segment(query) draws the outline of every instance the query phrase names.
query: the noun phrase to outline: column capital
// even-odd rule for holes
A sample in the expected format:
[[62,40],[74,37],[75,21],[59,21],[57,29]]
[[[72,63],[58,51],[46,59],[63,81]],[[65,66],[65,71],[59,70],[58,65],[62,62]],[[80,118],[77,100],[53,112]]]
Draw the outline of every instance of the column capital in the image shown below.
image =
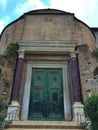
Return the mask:
[[71,58],[75,58],[76,56],[76,52],[74,51],[70,53]]
[[24,60],[25,51],[23,50],[18,50],[17,53],[18,51],[18,56],[19,58],[23,58]]
[[79,52],[77,51],[72,51],[70,54],[71,58],[75,58],[77,53]]

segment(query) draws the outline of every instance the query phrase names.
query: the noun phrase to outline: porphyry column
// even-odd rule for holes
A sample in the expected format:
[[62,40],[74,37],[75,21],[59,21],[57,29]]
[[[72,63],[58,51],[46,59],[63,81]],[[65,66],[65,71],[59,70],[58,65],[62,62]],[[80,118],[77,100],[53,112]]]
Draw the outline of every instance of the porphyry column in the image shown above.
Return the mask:
[[24,51],[23,50],[19,50],[18,53],[18,59],[16,69],[15,77],[13,87],[12,96],[11,103],[8,107],[8,112],[6,112],[11,114],[10,115],[9,117],[9,114],[6,115],[8,115],[7,118],[9,120],[8,118],[10,117],[10,119],[12,118],[16,118],[13,120],[19,120],[19,112],[20,108],[19,101],[19,94],[21,83],[22,75],[23,71],[24,59]]
[[82,103],[81,86],[80,83],[78,65],[76,56],[75,52],[71,54],[70,65],[71,63],[71,75],[72,83],[73,97],[73,107],[72,105],[73,111],[73,120],[77,122],[82,123],[85,121],[84,110],[84,105]]
[[13,101],[18,101],[19,96],[19,92],[20,88],[22,75],[24,62],[24,51],[20,51],[19,49],[18,54],[19,54],[18,59],[16,71],[14,83],[13,87],[12,98]]

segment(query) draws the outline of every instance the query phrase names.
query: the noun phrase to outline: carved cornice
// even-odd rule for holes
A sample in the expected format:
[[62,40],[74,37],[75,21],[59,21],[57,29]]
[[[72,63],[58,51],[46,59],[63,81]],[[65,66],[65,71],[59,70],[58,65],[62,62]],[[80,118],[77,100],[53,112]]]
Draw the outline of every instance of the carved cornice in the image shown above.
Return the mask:
[[43,53],[48,53],[46,54],[50,53],[49,54],[53,53],[57,54],[55,53],[60,54],[70,53],[74,51],[75,51],[76,42],[74,41],[23,41],[18,43],[19,45],[19,49],[22,50],[23,50],[27,53],[34,53],[38,54]]

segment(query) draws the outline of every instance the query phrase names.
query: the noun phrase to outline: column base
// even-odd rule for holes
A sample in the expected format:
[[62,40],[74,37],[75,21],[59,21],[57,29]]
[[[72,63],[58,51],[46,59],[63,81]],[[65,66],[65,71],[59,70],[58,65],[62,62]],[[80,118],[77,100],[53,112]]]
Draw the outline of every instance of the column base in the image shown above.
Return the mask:
[[20,106],[18,101],[11,101],[11,103],[12,104],[8,105],[8,108],[7,113],[6,120],[13,121],[19,120],[19,116]]
[[85,122],[85,118],[84,109],[84,105],[80,102],[74,102],[73,107],[72,105],[73,111],[73,121],[78,122],[80,124],[86,123]]

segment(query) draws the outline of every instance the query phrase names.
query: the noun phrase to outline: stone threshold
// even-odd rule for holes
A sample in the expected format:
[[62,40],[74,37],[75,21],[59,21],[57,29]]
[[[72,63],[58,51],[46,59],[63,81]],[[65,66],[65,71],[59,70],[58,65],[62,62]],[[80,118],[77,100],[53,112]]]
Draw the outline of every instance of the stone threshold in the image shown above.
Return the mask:
[[7,125],[6,129],[7,128],[16,128],[14,129],[19,128],[27,129],[25,128],[32,129],[30,128],[35,129],[46,129],[44,128],[48,129],[52,129],[50,130],[55,129],[84,129],[84,126],[76,123],[77,122],[73,122],[69,121],[71,122],[61,121],[13,121],[12,124]]

